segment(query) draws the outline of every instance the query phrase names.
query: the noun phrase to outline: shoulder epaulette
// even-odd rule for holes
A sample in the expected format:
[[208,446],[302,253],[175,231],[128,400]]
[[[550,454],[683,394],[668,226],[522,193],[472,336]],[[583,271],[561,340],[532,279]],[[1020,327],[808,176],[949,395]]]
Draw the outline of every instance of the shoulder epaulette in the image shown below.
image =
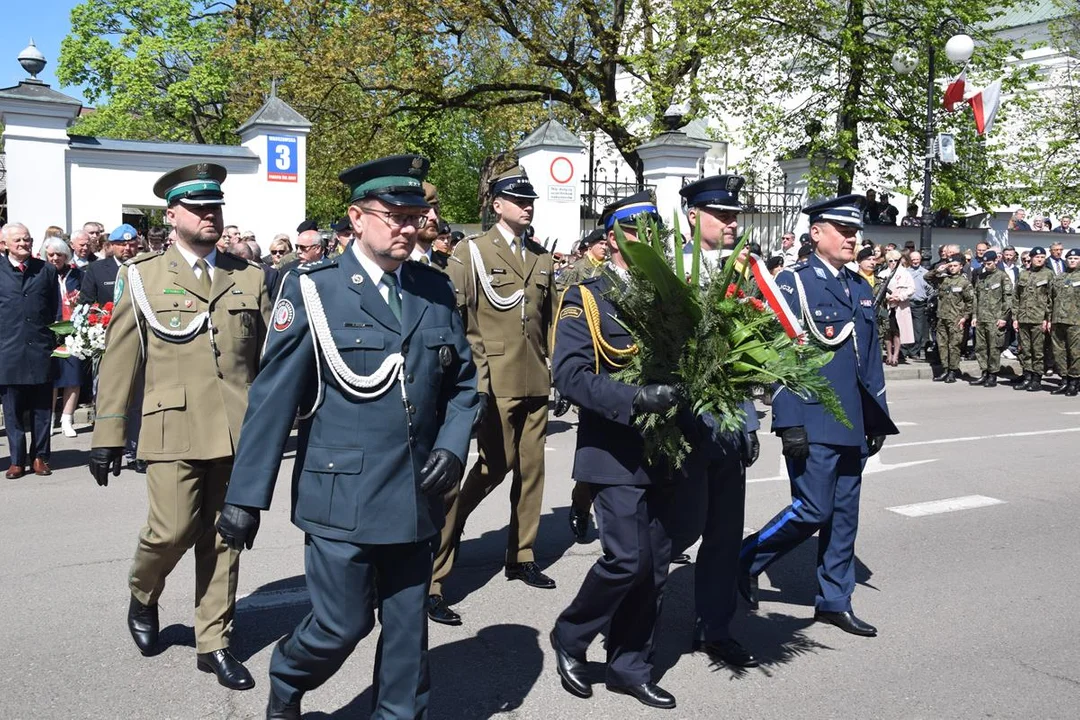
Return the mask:
[[164,250],[160,250],[156,251],[149,251],[138,255],[124,262],[124,265],[131,265],[140,263],[160,256],[164,254]]
[[335,267],[339,264],[336,258],[324,258],[311,263],[306,263],[299,265],[296,269],[297,274],[307,274],[331,267]]

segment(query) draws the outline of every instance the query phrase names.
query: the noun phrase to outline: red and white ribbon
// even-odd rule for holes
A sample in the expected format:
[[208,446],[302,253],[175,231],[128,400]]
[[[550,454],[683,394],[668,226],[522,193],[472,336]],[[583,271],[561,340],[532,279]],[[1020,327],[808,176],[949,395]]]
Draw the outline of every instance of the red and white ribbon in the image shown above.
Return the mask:
[[767,268],[764,261],[757,255],[750,254],[748,258],[749,264],[757,284],[764,298],[777,317],[785,331],[792,338],[798,338],[804,334],[804,330],[798,317],[791,309],[789,305],[782,295],[773,277]]

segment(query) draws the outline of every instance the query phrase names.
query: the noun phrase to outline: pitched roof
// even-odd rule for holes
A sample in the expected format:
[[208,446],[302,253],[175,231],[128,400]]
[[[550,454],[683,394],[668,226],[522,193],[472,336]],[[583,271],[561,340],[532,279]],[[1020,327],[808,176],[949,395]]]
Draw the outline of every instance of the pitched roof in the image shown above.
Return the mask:
[[1030,0],[1029,2],[1017,4],[1009,8],[1000,16],[986,23],[985,28],[992,30],[1002,30],[1033,25],[1069,16],[1076,13],[1075,9],[1071,12],[1065,8],[1064,4],[1058,0]]
[[257,159],[257,155],[246,147],[237,146],[212,145],[193,143],[123,140],[108,138],[73,135],[69,135],[69,146],[74,149],[98,150],[166,154],[186,156],[201,156]]
[[544,122],[517,145],[515,149],[519,151],[538,146],[550,146],[584,148],[585,146],[578,137],[557,120],[551,119]]
[[0,88],[0,99],[26,100],[70,105],[81,108],[82,103],[76,99],[51,89],[49,85],[36,80],[23,80],[19,85],[7,88]]
[[277,96],[276,92],[272,92],[263,105],[235,131],[239,134],[251,127],[257,125],[310,128],[312,123]]

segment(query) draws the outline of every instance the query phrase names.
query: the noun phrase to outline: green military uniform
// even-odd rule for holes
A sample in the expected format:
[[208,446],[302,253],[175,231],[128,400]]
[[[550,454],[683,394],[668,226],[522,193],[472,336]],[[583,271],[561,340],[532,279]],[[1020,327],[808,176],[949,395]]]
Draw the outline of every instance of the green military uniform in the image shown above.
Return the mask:
[[201,275],[175,243],[167,251],[142,254],[121,267],[115,287],[115,305],[100,366],[95,426],[92,441],[93,448],[122,448],[136,374],[146,373],[137,456],[149,462],[147,477],[149,515],[140,535],[129,579],[132,596],[145,606],[156,606],[168,575],[189,548],[195,547],[195,639],[198,653],[208,653],[228,647],[235,604],[239,554],[226,546],[213,527],[224,500],[247,401],[247,390],[256,374],[271,304],[260,265],[218,251],[197,265]]
[[1001,351],[1004,344],[1005,328],[997,326],[999,321],[1007,321],[1012,311],[1013,299],[1013,289],[1011,280],[1006,272],[996,267],[992,273],[976,273],[974,286],[975,300],[973,318],[975,326],[975,344],[977,360],[983,373],[997,373],[1000,369]]
[[1045,333],[1043,329],[1043,323],[1050,319],[1050,286],[1054,278],[1053,270],[1045,265],[1037,270],[1021,270],[1016,286],[1016,298],[1014,303],[1015,317],[1018,324],[1018,339],[1022,369],[1032,379],[1041,378],[1044,368]]
[[927,275],[927,280],[937,288],[938,295],[937,326],[937,342],[942,366],[945,371],[958,372],[965,335],[965,326],[960,322],[971,316],[975,297],[973,287],[967,278],[962,275],[944,275],[936,271]]
[[571,267],[562,277],[560,281],[564,288],[568,288],[574,284],[578,284],[599,274],[604,264],[603,260],[599,262],[594,261],[590,255],[586,254],[577,260]]
[[[548,364],[549,336],[556,298],[552,257],[543,246],[529,239],[505,237],[503,226],[497,225],[478,237],[462,240],[455,248],[448,267],[477,367],[477,391],[488,395],[487,417],[477,430],[479,458],[464,479],[459,494],[449,493],[447,518],[434,564],[431,595],[441,595],[441,583],[452,569],[458,536],[472,510],[512,472],[511,511],[506,554],[507,566],[534,562],[533,547],[539,526],[545,474],[545,443],[551,382]],[[513,182],[513,171],[525,180],[509,186],[512,191],[527,193],[516,197],[536,197],[519,167],[493,181],[493,196]]]
[[[1054,360],[1058,371],[1065,379],[1061,387],[1053,393],[1074,396],[1080,391],[1080,268],[1066,268],[1065,272],[1055,276],[1050,286],[1051,306],[1051,332]],[[1079,250],[1070,250],[1068,256],[1080,255]]]

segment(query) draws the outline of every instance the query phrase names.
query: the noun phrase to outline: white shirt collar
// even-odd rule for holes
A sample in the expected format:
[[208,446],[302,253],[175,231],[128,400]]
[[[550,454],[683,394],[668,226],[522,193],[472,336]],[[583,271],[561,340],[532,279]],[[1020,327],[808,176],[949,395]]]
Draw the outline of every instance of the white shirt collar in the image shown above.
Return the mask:
[[[199,257],[177,243],[175,246],[184,259],[188,266],[194,270],[195,264]],[[213,274],[213,269],[216,268],[216,247],[204,259],[211,270],[211,277]]]
[[423,257],[427,257],[430,262],[432,255],[432,246],[430,246],[426,252],[420,249],[419,244],[415,244],[413,249],[410,255],[410,259],[418,261]]
[[[380,283],[385,272],[377,264],[361,251],[359,242],[352,242],[349,246],[357,259],[377,289],[380,288]],[[401,287],[401,265],[393,272],[398,281],[398,287]]]
[[[13,267],[17,269],[21,262],[17,260],[9,253],[7,253],[6,256]],[[28,263],[30,258],[28,257],[23,263]]]

